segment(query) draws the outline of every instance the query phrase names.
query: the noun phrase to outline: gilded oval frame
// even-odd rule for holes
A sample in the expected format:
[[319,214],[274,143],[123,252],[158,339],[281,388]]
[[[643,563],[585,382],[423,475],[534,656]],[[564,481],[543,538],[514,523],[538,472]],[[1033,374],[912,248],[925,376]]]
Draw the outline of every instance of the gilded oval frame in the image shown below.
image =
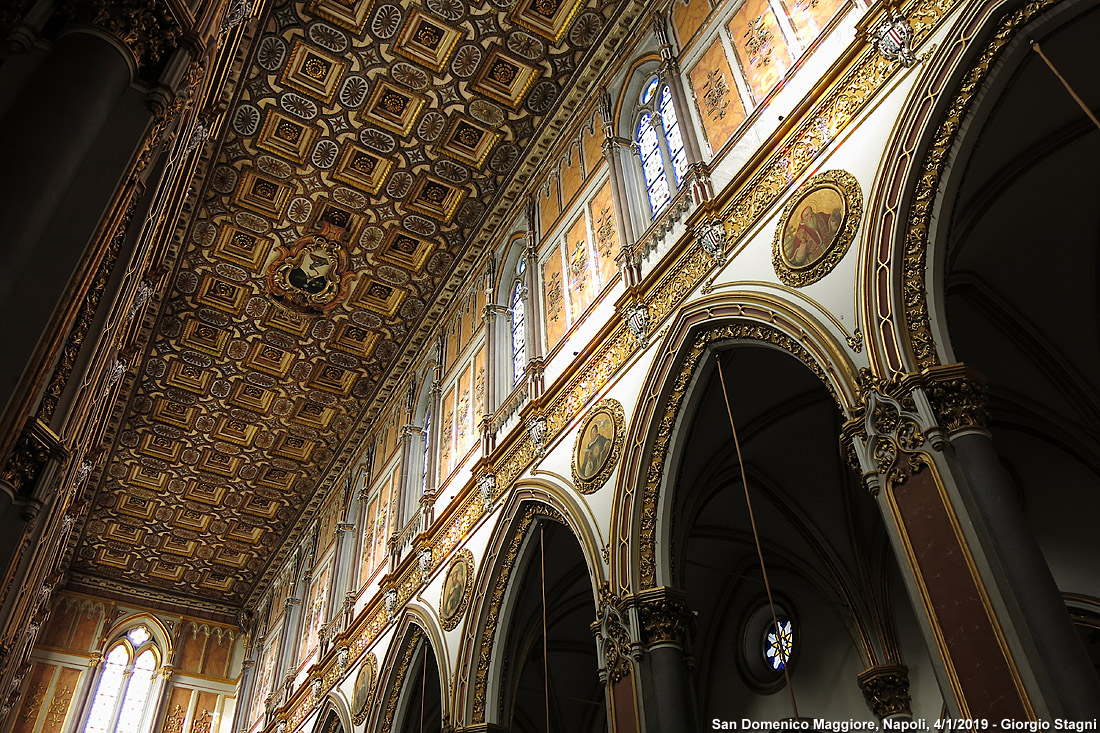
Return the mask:
[[[365,658],[358,671],[354,682],[352,699],[353,711],[352,721],[354,725],[359,725],[366,719],[369,713],[378,679],[378,666],[377,659],[374,654],[370,653]],[[363,674],[369,672],[370,678],[364,685]]]
[[[819,280],[833,270],[846,253],[854,238],[863,214],[862,193],[857,180],[848,172],[839,169],[823,172],[807,180],[791,195],[783,210],[775,230],[773,241],[773,267],[781,281],[792,287],[803,287]],[[813,259],[803,264],[791,262],[785,249],[786,234],[796,213],[801,213],[800,220],[814,209],[807,203],[815,198],[819,199],[833,192],[843,205],[843,210],[828,243],[818,240],[818,251]],[[815,228],[811,223],[805,231],[820,234],[819,227]],[[832,230],[832,217],[827,227]],[[796,231],[801,231],[803,227],[800,223]]]
[[[464,549],[459,551],[451,563],[444,578],[439,604],[440,623],[444,630],[449,631],[456,627],[470,605],[474,576],[475,566],[473,554],[470,550]],[[448,614],[446,610],[448,599],[452,594],[450,590],[455,571],[459,565],[464,565],[466,569],[460,598],[454,608]]]
[[[571,466],[572,480],[582,494],[590,494],[596,492],[606,484],[615,468],[621,453],[625,437],[625,414],[622,405],[616,400],[608,398],[596,403],[582,421],[576,435]],[[603,440],[595,449],[603,455],[595,459],[595,465],[590,467],[593,456],[593,442]],[[601,428],[610,425],[610,437],[604,435]],[[588,437],[592,430],[596,430],[596,437]]]

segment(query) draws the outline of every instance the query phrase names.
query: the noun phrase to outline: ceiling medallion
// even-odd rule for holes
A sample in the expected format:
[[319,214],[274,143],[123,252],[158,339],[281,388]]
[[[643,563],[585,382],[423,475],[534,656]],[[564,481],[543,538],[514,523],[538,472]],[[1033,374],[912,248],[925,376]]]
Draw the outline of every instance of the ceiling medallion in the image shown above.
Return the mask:
[[319,234],[312,234],[297,240],[287,248],[281,246],[276,249],[276,258],[268,268],[267,279],[269,291],[280,304],[305,313],[327,313],[345,296],[348,282],[352,275],[349,270],[347,253],[341,244],[339,235],[347,235],[344,231],[325,223]]

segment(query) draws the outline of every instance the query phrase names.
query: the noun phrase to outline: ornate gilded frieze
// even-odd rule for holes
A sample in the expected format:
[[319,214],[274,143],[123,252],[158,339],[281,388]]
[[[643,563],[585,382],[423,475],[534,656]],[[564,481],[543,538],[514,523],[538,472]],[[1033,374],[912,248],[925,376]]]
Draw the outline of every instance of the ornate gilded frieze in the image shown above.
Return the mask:
[[630,675],[632,671],[632,660],[634,646],[631,633],[627,606],[623,598],[613,593],[607,583],[601,586],[599,593],[597,619],[591,626],[596,639],[600,662],[601,675],[605,682],[616,683]]
[[[541,503],[529,503],[514,526],[510,537],[497,560],[497,576],[487,599],[484,614],[485,621],[481,631],[473,684],[473,707],[471,721],[484,723],[489,670],[505,594],[527,532],[537,520],[550,520],[567,524],[563,516],[553,508]],[[471,623],[466,642],[472,646],[476,630]]]
[[656,587],[656,538],[658,507],[665,463],[667,459],[674,427],[679,417],[682,403],[703,355],[718,342],[739,340],[752,341],[774,345],[798,358],[820,379],[837,401],[841,403],[823,369],[804,346],[786,334],[771,326],[759,323],[734,323],[706,331],[696,338],[674,378],[671,392],[667,396],[645,472],[645,483],[642,491],[641,524],[638,540],[639,568],[642,590]]
[[[964,76],[952,102],[946,107],[922,161],[916,168],[916,188],[908,212],[902,260],[902,299],[907,339],[917,368],[924,369],[937,365],[939,361],[928,308],[929,272],[927,254],[932,243],[929,238],[931,221],[935,211],[935,200],[942,188],[944,172],[976,96],[1007,45],[1027,23],[1056,4],[1060,0],[1039,0],[1025,4],[1005,17],[976,62]],[[876,293],[872,298],[882,298],[885,294]],[[892,282],[888,286],[896,289],[896,284]],[[890,256],[895,257],[896,253],[891,249]]]

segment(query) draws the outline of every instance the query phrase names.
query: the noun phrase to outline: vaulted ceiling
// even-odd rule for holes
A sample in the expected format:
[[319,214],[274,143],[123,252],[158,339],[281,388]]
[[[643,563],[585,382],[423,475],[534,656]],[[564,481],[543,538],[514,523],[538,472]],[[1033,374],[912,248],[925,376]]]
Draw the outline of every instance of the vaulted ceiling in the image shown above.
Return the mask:
[[435,315],[518,198],[531,169],[567,113],[591,90],[592,69],[640,18],[640,5],[620,0],[432,0],[392,3],[363,0],[308,0],[270,3],[258,27],[195,198],[169,286],[73,559],[73,571],[136,591],[160,591],[232,606],[243,605],[317,499],[319,485],[347,455],[364,415],[420,347]]

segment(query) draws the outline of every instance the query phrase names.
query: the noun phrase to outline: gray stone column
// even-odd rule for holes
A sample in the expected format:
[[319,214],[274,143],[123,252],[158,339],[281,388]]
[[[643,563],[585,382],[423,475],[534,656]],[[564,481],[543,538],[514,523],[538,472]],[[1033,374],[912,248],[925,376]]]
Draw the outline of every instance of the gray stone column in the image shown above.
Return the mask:
[[1030,633],[1035,648],[1061,702],[1062,714],[1076,720],[1092,720],[1100,717],[1100,683],[1087,653],[1071,620],[1065,603],[1035,538],[1027,525],[1012,481],[998,458],[989,433],[974,430],[950,437],[949,445],[961,474],[965,477],[974,506],[983,518],[992,548],[1009,587],[1016,589],[1015,598],[1024,624]]
[[659,587],[640,592],[635,599],[644,648],[641,667],[642,685],[642,714],[647,730],[666,731],[691,731],[702,730],[696,707],[689,652],[691,616],[683,592],[673,588]]
[[984,386],[960,364],[938,366],[891,380],[867,379],[864,385],[864,403],[843,428],[866,483],[878,502],[950,714],[1016,720],[1062,718],[1093,720],[1100,715],[1100,684],[1082,649],[1055,584],[1013,498],[1014,488],[1000,467],[985,428]]

